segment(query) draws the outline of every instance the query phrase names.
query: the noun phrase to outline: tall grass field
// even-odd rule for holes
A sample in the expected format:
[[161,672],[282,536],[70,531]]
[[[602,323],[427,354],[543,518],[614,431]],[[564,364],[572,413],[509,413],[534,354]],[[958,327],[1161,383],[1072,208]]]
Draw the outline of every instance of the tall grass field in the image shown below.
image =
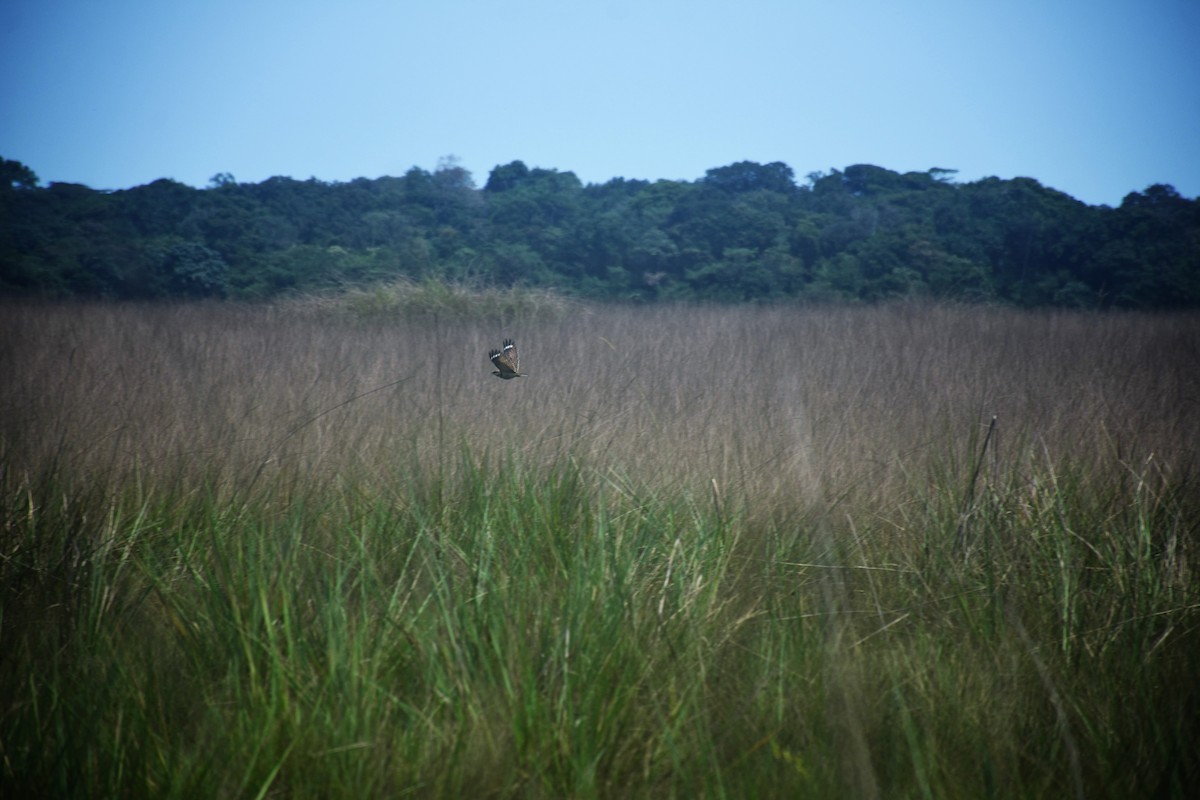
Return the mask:
[[[574,798],[1189,798],[1200,781],[1200,315],[1042,312],[911,304],[867,308],[615,307],[534,303],[414,311],[365,295],[355,303],[139,305],[8,302],[0,306],[0,787],[3,797]],[[527,378],[496,380],[486,351],[513,337]]]

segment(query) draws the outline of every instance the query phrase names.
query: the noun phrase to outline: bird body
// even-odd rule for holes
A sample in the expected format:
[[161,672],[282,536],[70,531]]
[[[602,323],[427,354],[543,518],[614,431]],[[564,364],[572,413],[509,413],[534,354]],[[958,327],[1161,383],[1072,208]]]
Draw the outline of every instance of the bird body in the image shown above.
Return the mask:
[[497,368],[492,374],[502,379],[507,380],[526,376],[519,372],[519,360],[515,342],[510,339],[505,339],[501,350],[493,349],[489,351],[489,358]]

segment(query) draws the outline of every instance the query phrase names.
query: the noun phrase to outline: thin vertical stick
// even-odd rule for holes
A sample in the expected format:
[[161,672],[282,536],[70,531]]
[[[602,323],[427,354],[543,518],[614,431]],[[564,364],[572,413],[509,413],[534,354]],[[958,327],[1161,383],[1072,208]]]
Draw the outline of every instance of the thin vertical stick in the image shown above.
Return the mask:
[[987,433],[983,442],[967,488],[960,507],[960,517],[955,536],[956,547],[962,547],[964,543],[966,522],[973,500],[978,477],[981,471],[990,441],[996,428],[997,416],[993,415],[991,419]]

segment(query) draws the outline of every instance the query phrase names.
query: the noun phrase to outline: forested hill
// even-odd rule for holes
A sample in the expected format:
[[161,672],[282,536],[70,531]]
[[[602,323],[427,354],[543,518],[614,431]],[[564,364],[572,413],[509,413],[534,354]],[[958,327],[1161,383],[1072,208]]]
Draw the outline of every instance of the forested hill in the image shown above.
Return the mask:
[[528,167],[519,160],[493,169],[482,189],[451,160],[432,172],[414,167],[402,176],[336,183],[275,177],[253,185],[219,174],[205,190],[165,179],[127,190],[106,192],[67,182],[41,186],[34,172],[19,162],[0,159],[0,293],[55,296],[268,298],[281,293],[422,277],[550,287],[583,296],[625,300],[696,299],[731,301],[785,299],[870,301],[912,295],[1037,306],[1166,308],[1200,306],[1200,201],[1183,197],[1167,184],[1129,194],[1117,208],[1089,206],[1029,178],[956,183],[951,170],[901,173],[858,164],[799,182],[786,164],[743,162],[712,169],[696,181],[613,180],[585,186],[572,172]]

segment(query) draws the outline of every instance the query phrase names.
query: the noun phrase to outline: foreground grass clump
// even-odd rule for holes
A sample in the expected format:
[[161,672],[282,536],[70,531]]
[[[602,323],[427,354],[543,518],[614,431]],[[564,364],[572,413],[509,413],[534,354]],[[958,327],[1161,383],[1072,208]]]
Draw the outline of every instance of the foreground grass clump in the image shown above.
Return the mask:
[[[2,345],[0,597],[0,780],[6,796],[789,796],[1183,796],[1198,776],[1193,745],[1200,716],[1200,591],[1195,570],[1199,501],[1194,482],[1198,322],[1192,317],[1093,316],[909,307],[867,310],[599,310],[569,322],[534,320],[501,332],[471,324],[350,326],[286,312],[223,307],[9,307]],[[519,338],[531,377],[517,383],[491,379],[483,350],[502,334]]]

